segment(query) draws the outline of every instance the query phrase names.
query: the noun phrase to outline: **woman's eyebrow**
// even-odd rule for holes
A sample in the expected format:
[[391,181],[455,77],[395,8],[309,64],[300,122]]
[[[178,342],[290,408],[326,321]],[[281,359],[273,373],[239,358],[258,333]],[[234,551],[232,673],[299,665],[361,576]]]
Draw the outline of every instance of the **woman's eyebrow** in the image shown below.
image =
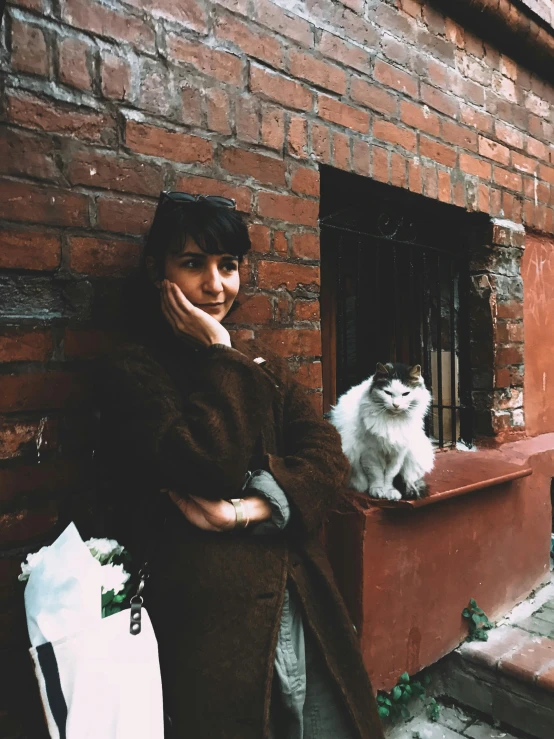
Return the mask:
[[193,257],[203,259],[207,256],[203,253],[184,251],[178,254],[178,258],[185,257]]

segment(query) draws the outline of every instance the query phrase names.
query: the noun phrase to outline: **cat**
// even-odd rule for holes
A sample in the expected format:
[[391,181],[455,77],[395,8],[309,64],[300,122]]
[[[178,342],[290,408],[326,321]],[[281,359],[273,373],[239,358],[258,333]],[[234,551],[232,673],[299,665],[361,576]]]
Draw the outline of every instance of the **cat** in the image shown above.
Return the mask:
[[372,497],[393,500],[404,498],[420,498],[428,492],[422,476],[432,470],[434,463],[434,452],[430,439],[426,436],[423,423],[431,403],[431,396],[424,383],[420,365],[410,366],[398,363],[378,364],[373,375],[341,396],[336,406],[331,410],[330,419],[341,435],[343,451],[351,463],[349,486],[357,491],[366,492]]

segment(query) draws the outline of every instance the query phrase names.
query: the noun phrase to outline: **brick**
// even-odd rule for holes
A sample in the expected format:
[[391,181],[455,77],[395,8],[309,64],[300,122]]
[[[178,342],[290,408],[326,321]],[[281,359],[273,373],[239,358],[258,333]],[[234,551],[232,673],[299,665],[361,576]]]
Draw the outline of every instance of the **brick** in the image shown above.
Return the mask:
[[511,147],[521,149],[523,148],[523,134],[518,130],[498,120],[495,123],[495,133],[497,138],[504,143]]
[[333,161],[334,166],[340,169],[349,171],[351,167],[351,141],[350,137],[344,134],[334,131],[332,139]]
[[274,231],[273,240],[273,249],[275,253],[284,257],[288,257],[289,251],[289,244],[287,234],[283,231]]
[[311,110],[313,106],[313,95],[308,89],[298,82],[275,72],[264,69],[256,65],[251,65],[250,70],[250,90],[254,93],[289,108],[307,111]]
[[0,468],[0,503],[12,505],[24,496],[31,494],[45,496],[50,493],[66,493],[72,488],[77,490],[84,481],[85,470],[82,461],[68,457],[39,460],[40,464],[27,462],[19,463],[8,468]]
[[372,148],[372,177],[380,182],[389,183],[389,160],[388,151],[380,147],[374,146]]
[[454,149],[450,147],[428,138],[422,135],[420,138],[420,144],[419,149],[420,155],[441,163],[445,166],[453,168],[456,164],[457,157],[457,153]]
[[311,168],[298,166],[295,169],[291,179],[291,188],[294,192],[314,197],[319,197],[320,189],[320,178],[318,170]]
[[51,332],[47,330],[27,332],[19,330],[8,330],[0,334],[0,362],[39,361],[46,361],[50,358],[53,348]]
[[391,185],[398,187],[406,188],[406,171],[407,169],[406,160],[404,156],[395,152],[391,152]]
[[287,152],[293,156],[304,159],[308,157],[308,146],[307,121],[303,118],[299,116],[291,116],[288,128],[287,145]]
[[321,334],[319,330],[303,329],[288,329],[262,329],[259,333],[260,338],[271,350],[284,357],[299,356],[297,357],[321,356]]
[[320,282],[320,272],[319,267],[313,266],[294,264],[287,262],[280,262],[260,261],[258,264],[258,286],[263,289],[274,289],[285,288],[290,291],[298,289],[308,290],[313,292],[318,290]]
[[[164,117],[174,117],[176,98],[174,91],[171,73],[166,64],[147,58],[141,58],[139,65],[138,96],[137,108]],[[186,83],[182,85],[185,99],[189,93],[197,98],[199,108],[200,94],[193,86]],[[195,117],[191,116],[190,122],[199,126],[200,121],[200,114]],[[186,104],[183,104],[183,114],[187,115]],[[185,117],[185,122],[189,122]]]
[[352,45],[338,36],[323,30],[318,46],[318,50],[324,55],[347,66],[355,69],[365,74],[369,74],[371,65],[371,57],[369,53],[357,46]]
[[441,137],[445,142],[456,145],[468,150],[478,152],[478,136],[476,132],[451,121],[443,120],[441,128]]
[[267,226],[260,224],[249,224],[248,229],[253,251],[267,254],[270,250],[270,232]]
[[114,190],[145,195],[158,196],[163,187],[163,173],[161,168],[157,165],[107,153],[82,149],[74,154],[69,164],[68,173],[69,182],[74,185],[83,185],[88,187]]
[[34,510],[25,510],[14,513],[7,513],[0,516],[0,526],[2,530],[2,540],[5,547],[16,547],[34,541],[40,541],[52,533],[58,521],[58,514],[57,507],[53,504]]
[[209,88],[205,91],[205,95],[207,111],[207,126],[209,130],[224,134],[230,134],[232,131],[230,109],[230,99],[228,94],[223,89],[215,88]]
[[375,61],[374,76],[375,79],[388,87],[390,87],[411,97],[417,97],[418,91],[418,86],[417,79],[408,73],[393,66],[381,60]]
[[353,141],[353,148],[352,165],[355,172],[364,176],[369,176],[370,172],[370,161],[371,157],[369,144],[365,141],[355,138]]
[[496,184],[518,192],[523,189],[522,178],[520,174],[513,173],[499,167],[495,166],[493,174]]
[[336,124],[361,133],[369,133],[369,114],[364,111],[358,109],[336,100],[328,96],[320,94],[318,97],[318,112],[320,117],[326,120]]
[[540,179],[550,183],[550,184],[554,184],[554,168],[548,167],[540,163],[539,168],[539,177]]
[[273,317],[273,308],[270,299],[264,295],[252,295],[250,296],[242,295],[239,298],[239,304],[237,308],[233,310],[229,317],[232,322],[236,324],[266,324],[271,322]]
[[464,659],[489,668],[495,669],[500,659],[507,655],[518,648],[520,648],[529,641],[529,635],[524,631],[518,628],[514,628],[507,626],[501,626],[489,632],[489,638],[487,642],[467,642],[461,646],[460,650]]
[[287,38],[295,40],[300,44],[308,48],[313,47],[314,39],[312,28],[308,22],[300,18],[295,14],[286,11],[275,5],[269,0],[256,0],[254,7],[255,13],[255,17],[261,24],[282,35]]
[[317,160],[325,163],[329,163],[331,159],[330,154],[330,132],[327,126],[314,122],[311,125],[311,149],[313,157]]
[[435,165],[423,165],[422,169],[423,181],[423,192],[427,197],[436,198],[438,197],[438,185],[437,170]]
[[58,371],[53,372],[0,375],[0,412],[41,411],[81,405],[87,400],[87,389],[82,377],[74,373]]
[[340,95],[345,93],[347,80],[345,71],[325,61],[320,60],[305,52],[296,51],[292,50],[289,59],[289,72],[291,76],[306,80],[317,86],[334,92]]
[[279,152],[282,152],[285,138],[285,115],[283,110],[276,106],[263,104],[262,108],[261,129],[261,142],[266,146]]
[[403,12],[409,15],[414,18],[421,18],[422,14],[422,8],[421,3],[416,0],[400,0],[399,6]]
[[91,77],[88,65],[88,56],[90,48],[89,44],[75,38],[65,38],[58,41],[58,60],[59,80],[63,83],[82,90],[91,90]]
[[481,183],[478,185],[477,196],[477,209],[481,212],[489,213],[490,207],[490,188],[486,185]]
[[51,451],[57,449],[59,432],[57,420],[42,417],[40,421],[30,421],[8,420],[0,424],[0,460],[10,459],[28,455],[37,459],[37,450]]
[[501,164],[508,165],[510,160],[510,152],[508,148],[500,144],[482,136],[479,136],[479,151],[480,155],[493,160]]
[[460,49],[464,49],[465,45],[464,29],[458,24],[450,18],[445,18],[445,28],[446,36],[449,41]]
[[[320,305],[319,300],[296,300],[294,306],[294,319],[296,322],[305,321],[315,322],[320,320]],[[318,384],[314,387],[319,387],[322,385]]]
[[119,241],[112,239],[108,240],[86,237],[72,237],[69,239],[70,245],[70,268],[77,273],[99,276],[111,277],[129,274],[132,269],[138,266],[140,255],[140,246],[135,242]]
[[18,221],[40,223],[51,225],[87,227],[89,223],[88,198],[82,194],[31,185],[2,178],[0,182],[0,218]]
[[415,151],[417,146],[417,135],[409,129],[402,128],[391,122],[383,120],[375,120],[373,127],[373,133],[374,137],[392,144],[400,146],[409,151]]
[[544,161],[548,161],[548,147],[541,142],[531,137],[526,137],[526,149],[529,155],[533,156],[540,160]]
[[[195,86],[190,84],[182,83],[180,91],[180,101],[181,105],[180,116],[180,120],[187,125],[194,126],[201,126],[203,122],[202,107],[202,91]],[[210,119],[210,103],[208,102],[206,106],[208,110],[207,115]],[[227,125],[230,133],[230,124],[228,119]],[[221,112],[225,115],[225,106]],[[227,116],[229,119],[229,110],[227,107]],[[222,99],[223,105],[225,105],[224,99]]]
[[260,111],[260,105],[258,100],[252,96],[246,95],[242,95],[236,99],[235,107],[236,111],[235,118],[236,132],[237,136],[240,140],[252,143],[258,143],[260,138],[261,130],[259,109]]
[[410,66],[411,52],[411,48],[393,37],[384,34],[381,41],[381,49],[384,56],[391,61],[408,68]]
[[313,233],[298,233],[293,235],[292,242],[292,256],[296,258],[316,260],[320,258],[320,243],[318,235]]
[[139,18],[129,13],[121,14],[104,6],[89,0],[64,0],[62,7],[62,19],[71,25],[87,32],[129,43],[141,50],[155,52],[155,34],[152,28]]
[[464,152],[460,152],[459,165],[461,170],[466,173],[479,177],[486,180],[490,180],[492,176],[492,165],[488,162],[484,160],[478,159]]
[[32,231],[5,230],[1,229],[0,234],[0,268],[7,269],[52,270],[59,266],[61,255],[61,245],[59,236]]
[[511,151],[511,162],[513,167],[521,172],[525,172],[530,174],[534,174],[537,169],[537,162],[517,152]]
[[317,202],[303,199],[298,197],[287,195],[282,195],[266,192],[260,192],[258,196],[258,213],[262,216],[307,226],[311,226],[315,227],[317,223],[319,207]]
[[410,191],[421,194],[423,190],[422,179],[422,172],[421,161],[419,159],[412,159],[408,160],[408,187]]
[[322,387],[322,369],[321,362],[311,362],[309,363],[304,363],[300,365],[294,375],[296,381],[302,385],[309,388],[318,389]]
[[228,84],[242,86],[244,63],[241,58],[228,52],[211,48],[202,43],[190,41],[182,37],[171,34],[167,38],[168,53],[171,59],[186,63],[194,70]]
[[277,38],[263,32],[258,28],[248,25],[230,14],[226,14],[216,17],[215,32],[216,38],[228,41],[252,58],[260,60],[273,67],[280,69],[283,65],[283,46]]
[[502,346],[497,349],[496,354],[495,364],[499,367],[517,364],[523,364],[524,361],[523,356],[523,346],[517,345],[512,346]]
[[528,640],[514,652],[503,657],[499,663],[499,668],[502,674],[508,675],[523,681],[534,682],[535,676],[544,669],[545,662],[546,664],[554,662],[554,640],[529,636]]
[[126,4],[133,5],[141,11],[146,10],[155,18],[163,18],[181,24],[189,29],[201,34],[206,34],[208,30],[208,16],[206,10],[198,0],[160,0],[130,0],[126,0]]
[[452,118],[458,118],[458,101],[450,95],[442,92],[437,89],[422,82],[421,87],[421,100],[430,107],[439,111]]
[[491,133],[492,131],[494,118],[491,115],[478,110],[468,105],[461,104],[460,109],[460,115],[462,122],[484,133]]
[[128,62],[123,58],[105,51],[101,58],[100,70],[102,94],[109,99],[122,100],[127,100],[131,89],[131,68]]
[[5,126],[0,129],[0,172],[11,175],[21,175],[34,178],[48,180],[56,182],[60,179],[60,172],[57,165],[52,141],[44,137]]
[[12,18],[11,34],[12,54],[11,60],[13,69],[17,71],[44,76],[48,76],[49,70],[49,59],[47,45],[43,32],[39,27],[27,24]]
[[435,136],[440,136],[440,120],[438,116],[430,111],[427,106],[420,106],[407,101],[402,101],[400,108],[400,116],[403,123],[417,130],[424,131]]
[[350,92],[353,102],[363,106],[383,113],[396,114],[398,109],[398,100],[396,96],[377,86],[369,83],[363,79],[355,77],[351,82],[351,90]]
[[263,184],[281,186],[285,186],[285,180],[286,164],[280,159],[276,159],[271,157],[241,149],[229,147],[222,150],[219,157],[220,165],[231,174],[240,175],[244,177],[251,177]]
[[159,157],[173,161],[184,163],[197,163],[204,164],[212,161],[213,151],[213,146],[211,142],[199,137],[178,132],[170,131],[150,125],[127,120],[125,126],[125,138],[126,144],[131,150],[144,154]]
[[122,234],[142,235],[146,234],[153,220],[156,205],[147,201],[128,198],[99,196],[97,200],[97,213],[98,225],[101,230]]
[[13,95],[7,94],[8,119],[27,128],[32,128],[63,135],[67,135],[90,141],[111,145],[115,143],[117,136],[114,120],[107,114],[97,112],[83,107],[77,108],[58,101],[50,100],[46,101],[27,94]]

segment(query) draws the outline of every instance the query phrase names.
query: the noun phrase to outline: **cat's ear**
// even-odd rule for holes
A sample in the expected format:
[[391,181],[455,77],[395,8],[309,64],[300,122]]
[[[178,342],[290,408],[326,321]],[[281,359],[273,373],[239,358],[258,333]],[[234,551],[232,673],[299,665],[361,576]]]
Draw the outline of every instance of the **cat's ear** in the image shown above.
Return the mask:
[[379,362],[378,362],[376,366],[376,370],[375,374],[387,376],[390,375],[386,366]]
[[419,381],[421,377],[421,367],[419,364],[410,368],[410,370],[409,375],[412,380]]

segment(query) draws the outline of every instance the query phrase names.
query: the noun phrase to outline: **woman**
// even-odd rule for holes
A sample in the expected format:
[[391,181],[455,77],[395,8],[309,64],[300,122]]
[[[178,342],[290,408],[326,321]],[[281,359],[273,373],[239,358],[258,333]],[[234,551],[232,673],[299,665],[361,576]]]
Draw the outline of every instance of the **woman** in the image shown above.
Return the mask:
[[[351,622],[338,592],[317,533],[347,478],[348,468],[336,431],[315,413],[304,391],[294,382],[284,362],[257,341],[232,340],[222,322],[231,309],[240,289],[239,265],[250,246],[247,228],[230,200],[162,192],[145,250],[144,268],[148,283],[142,299],[141,342],[122,348],[105,369],[101,395],[103,458],[110,461],[119,492],[126,489],[126,519],[143,519],[141,542],[156,542],[156,555],[145,599],[158,637],[166,708],[173,738],[214,739],[382,739],[380,723]],[[144,505],[156,499],[163,514],[164,526]]]

